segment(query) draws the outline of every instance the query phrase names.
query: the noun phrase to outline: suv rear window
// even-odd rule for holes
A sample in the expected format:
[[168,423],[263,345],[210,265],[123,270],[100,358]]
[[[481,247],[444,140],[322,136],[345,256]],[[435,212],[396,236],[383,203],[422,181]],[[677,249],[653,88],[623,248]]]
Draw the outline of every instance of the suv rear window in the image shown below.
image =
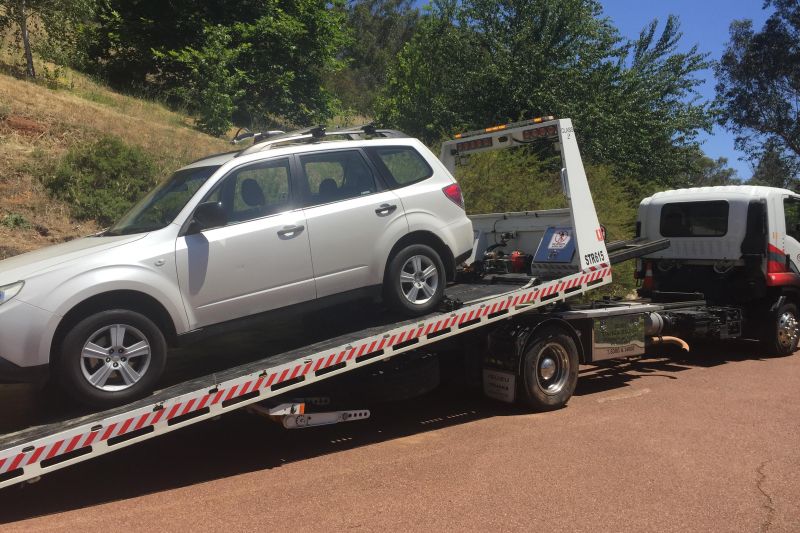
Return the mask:
[[665,237],[717,237],[726,235],[728,226],[729,205],[727,201],[706,201],[702,202],[686,202],[666,204],[662,207],[660,222],[660,234]]
[[378,167],[387,180],[390,188],[404,187],[425,180],[433,175],[433,170],[419,153],[413,147],[407,146],[368,147],[367,151],[373,161]]

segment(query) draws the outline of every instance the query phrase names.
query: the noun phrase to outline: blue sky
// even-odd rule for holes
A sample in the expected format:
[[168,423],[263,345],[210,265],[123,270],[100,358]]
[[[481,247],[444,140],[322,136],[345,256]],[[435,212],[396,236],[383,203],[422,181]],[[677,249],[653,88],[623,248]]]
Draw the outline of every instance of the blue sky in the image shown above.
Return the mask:
[[[770,12],[762,10],[762,0],[601,0],[606,14],[611,18],[624,36],[635,39],[643,27],[655,17],[663,24],[669,14],[680,16],[682,36],[682,48],[687,49],[696,43],[701,51],[710,53],[710,60],[719,59],[728,40],[728,29],[731,22],[736,19],[752,19],[757,30],[761,28]],[[741,178],[751,178],[752,170],[748,162],[738,160],[743,155],[735,150],[733,136],[723,128],[715,127],[711,135],[703,134],[703,149],[711,158],[726,157],[730,166],[736,169]],[[704,99],[713,99],[715,95],[715,81],[713,71],[709,70],[701,73],[698,77],[706,81],[698,90]]]

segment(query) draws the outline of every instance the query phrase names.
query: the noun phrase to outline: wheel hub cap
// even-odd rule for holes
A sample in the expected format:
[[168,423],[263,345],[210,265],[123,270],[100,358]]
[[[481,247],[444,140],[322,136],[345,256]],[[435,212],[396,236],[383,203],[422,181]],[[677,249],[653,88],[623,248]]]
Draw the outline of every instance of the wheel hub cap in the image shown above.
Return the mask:
[[554,360],[548,357],[546,357],[541,361],[539,370],[541,378],[545,380],[550,380],[556,372],[556,364]]
[[778,341],[781,346],[787,349],[791,348],[794,344],[798,337],[798,322],[794,315],[790,312],[786,312],[779,317],[778,324]]
[[83,376],[93,387],[108,392],[115,392],[127,389],[137,383],[148,370],[151,359],[151,349],[145,334],[130,325],[114,324],[102,328],[90,335],[83,347],[80,364]]
[[569,382],[569,357],[564,347],[554,341],[543,346],[539,351],[536,376],[536,383],[541,391],[549,395],[554,395],[560,393]]
[[416,255],[408,259],[404,264],[400,273],[400,284],[402,292],[407,300],[414,304],[421,305],[426,303],[432,299],[437,290],[439,282],[439,274],[433,261],[426,256],[420,255]]

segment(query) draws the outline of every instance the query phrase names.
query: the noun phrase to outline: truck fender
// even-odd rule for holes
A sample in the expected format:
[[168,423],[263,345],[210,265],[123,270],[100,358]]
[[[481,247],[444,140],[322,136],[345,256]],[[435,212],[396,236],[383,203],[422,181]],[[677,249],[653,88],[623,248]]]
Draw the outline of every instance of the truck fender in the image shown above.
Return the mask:
[[528,323],[529,330],[525,334],[519,345],[519,353],[518,362],[519,366],[517,369],[518,375],[521,375],[523,358],[522,356],[530,345],[537,340],[537,332],[546,327],[556,327],[562,330],[573,339],[578,349],[579,357],[582,363],[586,361],[586,355],[583,343],[580,335],[573,325],[569,322],[560,318],[554,317],[535,322]]

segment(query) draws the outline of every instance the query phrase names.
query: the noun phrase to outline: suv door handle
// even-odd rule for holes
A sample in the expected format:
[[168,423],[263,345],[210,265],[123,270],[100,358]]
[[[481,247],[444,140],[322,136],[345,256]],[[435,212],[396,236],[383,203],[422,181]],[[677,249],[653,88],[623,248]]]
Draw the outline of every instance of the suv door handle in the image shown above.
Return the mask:
[[397,209],[397,205],[391,204],[381,204],[375,211],[378,216],[385,216],[390,214]]
[[286,238],[286,239],[295,237],[301,233],[304,229],[304,225],[294,225],[290,226],[286,226],[282,229],[277,232],[278,236],[282,238]]

